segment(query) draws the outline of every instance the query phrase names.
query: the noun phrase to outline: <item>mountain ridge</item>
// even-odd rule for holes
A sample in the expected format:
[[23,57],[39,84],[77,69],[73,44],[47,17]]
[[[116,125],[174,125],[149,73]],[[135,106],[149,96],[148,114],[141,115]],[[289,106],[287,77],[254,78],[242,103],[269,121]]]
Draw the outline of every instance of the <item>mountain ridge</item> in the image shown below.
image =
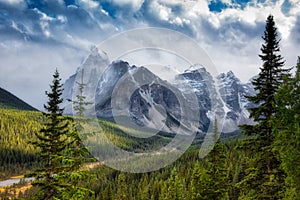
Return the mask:
[[38,111],[38,110],[30,105],[13,94],[1,87],[0,88],[0,107],[9,108],[17,109],[21,110]]
[[[175,121],[179,121],[187,116],[182,115],[180,104],[174,95],[180,93],[190,97],[194,95],[198,102],[191,102],[189,98],[184,100],[192,103],[188,106],[198,110],[198,121],[202,124],[198,126],[199,131],[206,131],[211,128],[210,125],[216,116],[218,119],[219,127],[225,132],[231,132],[239,129],[238,125],[247,123],[249,124],[253,123],[249,117],[248,107],[254,106],[243,96],[255,94],[251,83],[243,83],[236,77],[232,71],[220,74],[216,77],[212,76],[202,64],[194,64],[182,73],[178,74],[175,78],[175,82],[171,83],[162,79],[158,76],[142,66],[138,67],[122,60],[110,62],[106,54],[101,51],[94,49],[85,62],[78,68],[76,73],[69,78],[65,83],[74,83],[80,69],[84,69],[86,74],[85,81],[88,85],[87,99],[94,101],[93,108],[96,114],[93,116],[112,119],[114,107],[119,107],[120,103],[112,106],[113,92],[118,89],[129,100],[124,101],[127,106],[127,111],[123,107],[122,113],[127,113],[135,123],[145,127],[148,124],[154,124],[157,119],[161,119],[167,116],[171,116]],[[64,98],[70,98],[70,92],[74,95],[74,85],[65,87]],[[154,111],[158,104],[166,112],[165,115],[158,110]],[[139,71],[144,71],[139,77],[135,76]],[[166,124],[171,126],[171,121],[166,120]],[[127,87],[131,87],[135,89],[128,90]],[[166,85],[164,88],[158,85]],[[170,131],[174,127],[168,127]],[[93,69],[89,73],[88,69]],[[90,83],[94,87],[89,87]],[[105,67],[102,69],[98,68]]]

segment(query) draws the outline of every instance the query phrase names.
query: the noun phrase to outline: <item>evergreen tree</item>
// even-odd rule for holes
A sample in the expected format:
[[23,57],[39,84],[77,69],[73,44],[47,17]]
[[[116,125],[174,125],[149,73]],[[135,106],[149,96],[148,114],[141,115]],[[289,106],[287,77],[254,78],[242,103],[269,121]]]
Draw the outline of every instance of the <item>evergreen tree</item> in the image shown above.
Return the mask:
[[270,124],[271,117],[275,114],[275,95],[278,89],[282,82],[283,77],[287,75],[288,70],[282,68],[284,64],[283,58],[279,53],[280,51],[278,35],[274,20],[271,14],[267,19],[263,39],[265,44],[262,44],[261,51],[262,52],[259,56],[263,62],[263,66],[259,69],[261,70],[257,78],[255,78],[252,82],[257,93],[256,95],[252,96],[246,96],[249,100],[257,105],[256,107],[250,108],[250,118],[253,118],[257,124],[252,126],[242,126],[244,132],[249,135],[258,135],[262,137],[268,145],[272,143],[272,128]]
[[51,91],[46,93],[49,99],[47,103],[44,107],[47,113],[43,113],[47,120],[40,132],[36,133],[37,141],[33,142],[33,143],[40,151],[39,155],[41,163],[41,168],[37,169],[34,174],[35,179],[32,183],[33,186],[38,186],[39,190],[37,199],[50,199],[61,198],[61,192],[66,185],[61,180],[57,175],[65,170],[66,165],[65,167],[62,163],[64,158],[65,151],[68,145],[68,139],[67,135],[68,131],[68,123],[67,119],[63,115],[63,109],[59,105],[64,101],[61,97],[63,89],[60,83],[61,79],[60,79],[58,71],[56,70],[53,76],[53,81],[51,86]]
[[211,193],[209,194],[211,199],[223,199],[227,197],[228,195],[228,183],[227,176],[226,161],[224,145],[220,142],[219,136],[218,125],[217,119],[215,118],[213,130],[213,133],[214,147],[207,157],[208,166],[207,173],[210,177],[211,181],[210,182],[210,187]]
[[215,119],[213,128],[212,139],[214,142],[214,147],[207,157],[203,164],[203,168],[197,163],[193,171],[192,178],[192,190],[191,199],[216,199],[214,200],[223,199],[228,199],[228,180],[227,176],[228,172],[226,168],[226,163],[225,150],[219,139],[217,119]]
[[144,175],[140,181],[139,185],[140,187],[138,191],[139,195],[138,199],[143,200],[149,200],[150,198],[150,190],[151,190],[148,178],[145,174],[145,177]]
[[194,200],[205,200],[205,199],[209,200],[211,198],[207,195],[212,192],[210,191],[206,190],[211,187],[209,185],[212,180],[211,180],[209,175],[208,175],[207,171],[203,166],[202,168],[198,162],[197,162],[194,167],[191,179],[191,189],[189,199]]
[[282,162],[281,165],[287,176],[285,180],[286,184],[286,188],[285,195],[286,199],[300,199],[300,57],[298,57],[298,62],[296,68],[296,75],[292,78],[287,78],[282,86],[278,91],[275,97],[277,109],[277,111],[273,119],[273,129],[276,134],[275,143],[275,149],[280,153],[280,157]]
[[115,198],[113,199],[118,200],[125,200],[129,199],[128,194],[128,187],[126,185],[126,177],[124,173],[120,173],[117,180],[117,193]]
[[[252,82],[256,91],[256,95],[246,97],[257,106],[250,109],[250,117],[257,123],[254,125],[245,125],[241,126],[243,132],[248,135],[253,135],[257,136],[249,139],[254,146],[250,147],[256,152],[256,157],[250,159],[251,167],[247,169],[246,176],[241,187],[244,189],[244,195],[251,194],[248,192],[252,190],[252,194],[246,198],[261,199],[272,199],[280,198],[279,196],[283,175],[279,168],[280,163],[276,155],[272,150],[273,146],[274,136],[272,132],[271,119],[276,112],[275,99],[275,95],[282,83],[283,77],[288,74],[288,70],[283,69],[284,62],[282,56],[279,54],[280,50],[277,30],[272,14],[267,19],[263,39],[265,44],[262,44],[260,57],[263,62],[263,66],[259,69],[261,70],[257,78],[255,78]],[[246,144],[244,148],[249,148]]]
[[70,100],[73,104],[73,108],[77,116],[76,119],[72,118],[68,118],[72,126],[70,126],[68,135],[70,139],[66,157],[64,161],[68,166],[65,172],[60,175],[64,178],[68,184],[68,189],[63,192],[63,199],[83,199],[86,195],[90,195],[94,193],[94,192],[85,187],[81,186],[80,184],[82,180],[89,181],[95,177],[85,169],[83,169],[85,163],[95,161],[95,159],[91,158],[88,149],[84,145],[81,138],[80,132],[84,131],[83,125],[86,119],[84,118],[85,106],[91,104],[91,103],[85,101],[86,98],[83,94],[84,89],[85,85],[83,81],[83,69],[81,72],[81,82],[75,82],[78,86],[80,94],[76,95],[76,100],[72,101]]
[[73,109],[75,110],[75,114],[81,118],[84,117],[84,113],[86,110],[86,106],[87,106],[93,103],[91,102],[87,102],[86,100],[86,96],[84,96],[84,88],[85,88],[87,84],[85,84],[83,79],[84,77],[84,69],[82,69],[79,74],[81,75],[81,79],[80,82],[76,82],[76,83],[78,86],[79,93],[76,96],[76,100],[67,100],[73,103]]
[[176,168],[173,168],[173,170],[171,172],[170,178],[164,183],[166,184],[165,187],[166,189],[167,190],[163,191],[163,198],[161,199],[169,199],[178,200],[183,199],[183,186],[181,181],[177,173]]

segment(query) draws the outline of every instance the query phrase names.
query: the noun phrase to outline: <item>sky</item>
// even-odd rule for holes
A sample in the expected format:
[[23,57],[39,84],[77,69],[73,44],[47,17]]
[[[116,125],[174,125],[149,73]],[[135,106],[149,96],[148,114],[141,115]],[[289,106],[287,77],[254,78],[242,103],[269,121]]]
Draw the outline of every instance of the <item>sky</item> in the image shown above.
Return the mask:
[[47,100],[44,92],[49,89],[54,69],[58,69],[64,82],[68,77],[72,75],[89,54],[92,48],[114,35],[139,28],[156,27],[173,30],[183,34],[195,41],[207,54],[216,66],[218,72],[226,72],[232,70],[241,80],[245,82],[258,73],[261,62],[258,56],[262,42],[261,36],[263,35],[266,19],[269,14],[273,14],[281,41],[281,53],[286,61],[286,67],[294,66],[300,53],[299,49],[300,39],[300,0],[0,0],[0,87],[9,91],[38,109],[42,109],[43,105]]

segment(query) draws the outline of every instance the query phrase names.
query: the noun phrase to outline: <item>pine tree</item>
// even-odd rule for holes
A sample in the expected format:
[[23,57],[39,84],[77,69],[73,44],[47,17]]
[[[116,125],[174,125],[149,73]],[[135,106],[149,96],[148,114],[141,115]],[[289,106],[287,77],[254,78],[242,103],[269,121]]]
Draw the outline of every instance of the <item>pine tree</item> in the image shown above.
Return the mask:
[[212,138],[215,145],[212,150],[207,156],[206,160],[203,161],[203,167],[201,168],[197,162],[194,168],[192,176],[192,187],[191,185],[192,190],[191,199],[216,199],[214,200],[223,199],[228,199],[228,180],[227,176],[228,172],[226,168],[226,163],[225,150],[223,145],[220,141],[218,131],[217,119],[215,119],[213,129]]
[[211,191],[210,197],[213,199],[223,199],[227,197],[228,195],[228,183],[227,176],[226,161],[224,145],[220,142],[219,136],[218,125],[217,119],[215,118],[213,129],[213,133],[214,147],[210,153],[209,154],[207,158],[209,169],[208,167],[207,172],[210,176],[211,180]]
[[279,168],[280,163],[272,149],[273,149],[274,135],[272,131],[271,120],[276,113],[275,98],[276,93],[282,83],[283,77],[287,76],[289,70],[283,69],[284,63],[282,56],[279,54],[280,50],[278,35],[274,20],[271,14],[267,19],[263,39],[265,44],[262,44],[260,57],[263,62],[263,66],[259,69],[261,70],[257,78],[255,78],[252,82],[257,93],[253,96],[248,96],[246,97],[258,107],[250,108],[250,117],[257,123],[254,125],[245,125],[241,126],[242,130],[245,134],[255,136],[249,139],[248,143],[252,143],[254,146],[250,147],[245,145],[245,148],[252,148],[252,150],[256,152],[256,156],[248,160],[251,166],[247,171],[246,177],[242,180],[243,184],[244,192],[248,194],[252,191],[251,195],[247,198],[260,199],[273,199],[279,198],[279,194],[282,186],[281,184],[283,175]]
[[171,172],[171,174],[169,178],[165,183],[166,192],[165,190],[164,193],[164,198],[162,199],[171,199],[176,200],[183,199],[183,186],[181,181],[179,177],[178,176],[176,168],[173,168]]
[[128,194],[128,187],[126,185],[126,177],[124,173],[120,173],[117,180],[118,185],[117,186],[117,193],[115,198],[113,199],[120,200],[125,200],[129,199]]
[[265,43],[262,44],[261,51],[262,52],[259,56],[263,62],[263,66],[259,69],[261,70],[257,78],[252,81],[254,88],[257,92],[257,94],[253,96],[246,96],[249,100],[257,105],[257,107],[250,108],[250,118],[253,118],[257,124],[253,126],[244,126],[243,130],[246,134],[251,135],[258,135],[264,138],[269,145],[272,141],[272,128],[270,124],[270,119],[275,113],[275,95],[279,87],[282,83],[283,77],[287,75],[288,70],[283,68],[284,62],[282,57],[279,53],[280,51],[278,35],[274,20],[271,14],[267,19],[263,39]]
[[191,189],[189,199],[194,200],[206,199],[208,200],[211,198],[206,194],[208,193],[212,193],[206,189],[210,188],[209,184],[210,184],[212,180],[211,179],[207,172],[208,171],[197,162],[194,167],[192,174],[191,181]]
[[73,109],[75,110],[75,114],[81,118],[84,116],[84,112],[86,111],[86,106],[87,106],[93,103],[91,102],[87,102],[86,100],[86,96],[84,96],[84,90],[87,84],[85,83],[84,82],[84,69],[82,69],[79,74],[81,75],[81,79],[80,82],[76,82],[76,83],[78,86],[79,93],[76,96],[76,100],[67,100],[73,103]]
[[62,164],[64,157],[65,151],[68,145],[68,139],[67,135],[68,131],[68,121],[63,115],[63,110],[59,105],[64,101],[61,97],[63,89],[60,83],[61,79],[60,79],[58,71],[56,70],[53,76],[53,81],[51,86],[51,91],[46,93],[49,99],[48,104],[43,106],[47,112],[43,113],[47,120],[40,132],[36,133],[37,141],[33,142],[33,143],[40,151],[39,155],[41,163],[41,168],[37,169],[34,174],[35,179],[32,183],[33,186],[38,186],[38,199],[50,199],[61,198],[61,192],[66,185],[56,175],[63,171],[67,167]]
[[63,199],[75,199],[77,200],[85,198],[85,196],[94,194],[94,192],[85,187],[81,186],[80,184],[82,180],[89,181],[95,177],[85,169],[83,169],[85,163],[90,162],[94,162],[95,158],[91,158],[88,149],[84,145],[81,138],[80,132],[84,131],[83,125],[86,119],[84,118],[85,106],[92,103],[84,101],[86,98],[83,94],[84,88],[86,85],[83,81],[83,69],[81,72],[81,82],[75,82],[78,86],[80,94],[76,95],[76,100],[73,101],[69,100],[73,103],[73,107],[77,116],[76,119],[72,118],[68,118],[70,121],[70,126],[68,135],[70,139],[66,157],[64,161],[68,166],[64,173],[61,174],[61,177],[65,179],[68,184],[68,189],[63,192]]
[[273,129],[276,134],[275,143],[275,149],[279,152],[282,163],[281,162],[282,169],[286,172],[287,176],[285,180],[286,184],[286,188],[285,195],[286,199],[300,199],[300,57],[298,57],[298,62],[296,68],[296,75],[292,78],[286,78],[285,82],[278,91],[275,97],[277,109],[277,111],[272,121]]

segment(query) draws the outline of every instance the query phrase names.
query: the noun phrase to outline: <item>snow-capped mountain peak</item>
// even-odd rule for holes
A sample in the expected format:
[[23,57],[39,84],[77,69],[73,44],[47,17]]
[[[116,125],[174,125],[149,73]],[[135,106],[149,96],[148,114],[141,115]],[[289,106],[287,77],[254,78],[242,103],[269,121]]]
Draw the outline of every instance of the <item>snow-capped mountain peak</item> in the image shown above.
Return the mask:
[[[222,120],[223,127],[222,132],[230,132],[238,129],[238,125],[246,123],[253,123],[249,118],[248,108],[254,106],[244,97],[247,95],[254,95],[254,90],[252,84],[248,83],[243,83],[236,77],[232,71],[218,75],[215,80],[202,64],[194,64],[182,73],[177,75],[172,83],[165,81],[145,67],[138,67],[121,60],[110,62],[106,53],[94,48],[89,56],[79,68],[76,74],[73,75],[65,82],[64,99],[71,98],[74,94],[74,87],[78,74],[84,68],[84,82],[89,83],[85,89],[87,98],[93,100],[97,117],[113,119],[113,111],[112,99],[113,91],[117,89],[122,98],[126,97],[125,101],[118,101],[117,107],[123,108],[117,113],[129,113],[130,117],[135,123],[143,126],[147,124],[153,124],[157,127],[157,123],[163,121],[158,119],[162,119],[167,116],[169,117],[166,121],[165,131],[172,131],[172,127],[177,125],[179,120],[185,117],[181,111],[180,105],[174,91],[187,95],[193,93],[197,101],[190,103],[191,108],[200,110],[198,118],[200,124],[198,128],[200,132],[208,130],[210,122],[212,122],[216,116]],[[160,108],[166,111],[168,115],[158,114],[162,112],[153,110],[153,109]],[[129,86],[134,86],[136,91],[131,91]],[[123,84],[118,82],[124,81],[125,77],[127,82]],[[70,107],[64,111],[71,113]],[[139,83],[144,81],[144,85]]]
[[197,64],[192,65],[187,69],[184,71],[186,73],[196,71],[201,71],[206,72],[206,68],[201,64],[197,63]]
[[221,73],[221,74],[217,76],[217,79],[221,80],[223,83],[227,82],[229,84],[233,82],[240,82],[240,79],[236,77],[234,73],[230,70],[231,71],[229,71],[226,73]]

